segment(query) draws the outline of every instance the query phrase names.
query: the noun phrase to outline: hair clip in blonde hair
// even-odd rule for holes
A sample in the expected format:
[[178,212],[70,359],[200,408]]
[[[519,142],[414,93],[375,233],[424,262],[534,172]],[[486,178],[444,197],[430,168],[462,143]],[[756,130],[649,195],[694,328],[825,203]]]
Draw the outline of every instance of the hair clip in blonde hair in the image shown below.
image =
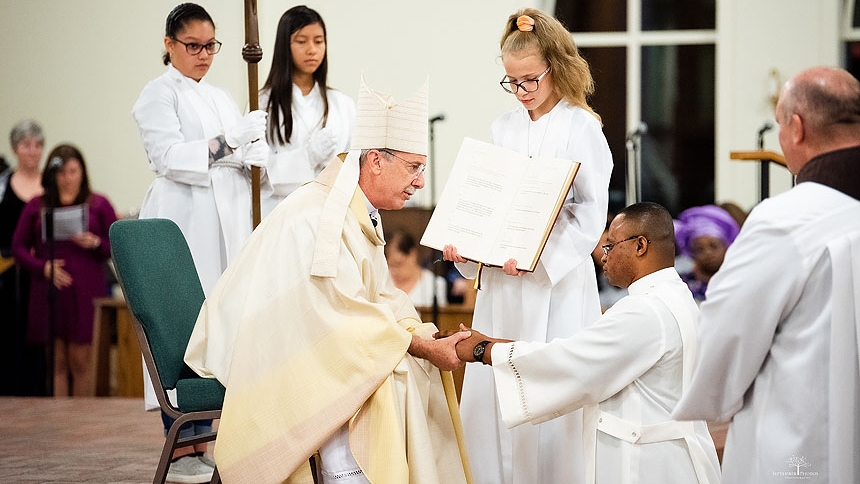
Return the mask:
[[534,19],[526,15],[522,15],[517,18],[516,23],[518,30],[525,32],[534,30],[535,23]]

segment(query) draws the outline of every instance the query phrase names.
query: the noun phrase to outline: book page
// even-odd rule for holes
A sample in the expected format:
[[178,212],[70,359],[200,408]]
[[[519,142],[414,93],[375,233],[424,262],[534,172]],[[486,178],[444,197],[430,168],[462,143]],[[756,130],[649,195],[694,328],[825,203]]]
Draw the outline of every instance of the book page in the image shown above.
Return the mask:
[[[500,228],[504,223],[508,208],[514,197],[516,188],[510,176],[520,177],[527,167],[504,150],[488,144],[465,138],[434,213],[422,238],[421,244],[441,250],[447,243],[456,246],[460,254],[468,258],[485,255],[489,244],[497,239]],[[446,217],[436,216],[443,213]]]
[[575,164],[568,160],[534,159],[513,151],[465,137],[440,199],[421,240],[420,244],[440,250],[448,243],[457,247],[459,254],[468,259],[487,264],[500,266],[513,257],[527,270],[532,269],[555,215],[561,190],[563,199],[569,189],[569,183],[563,188],[566,179],[572,180],[571,167]]
[[569,160],[547,159],[529,159],[528,167],[518,191],[508,211],[508,215],[500,232],[493,252],[489,257],[494,260],[506,260],[513,258],[517,260],[519,270],[528,270],[536,264],[534,248],[542,246],[548,234],[545,225],[537,225],[535,221],[554,221],[560,186],[559,182],[565,180],[569,175],[571,164]]
[[76,235],[87,231],[88,225],[88,204],[81,204],[67,207],[58,207],[49,212],[44,207],[42,210],[42,241],[46,242],[48,238],[48,233],[47,229],[49,224],[53,223],[53,240],[58,241],[71,239]]

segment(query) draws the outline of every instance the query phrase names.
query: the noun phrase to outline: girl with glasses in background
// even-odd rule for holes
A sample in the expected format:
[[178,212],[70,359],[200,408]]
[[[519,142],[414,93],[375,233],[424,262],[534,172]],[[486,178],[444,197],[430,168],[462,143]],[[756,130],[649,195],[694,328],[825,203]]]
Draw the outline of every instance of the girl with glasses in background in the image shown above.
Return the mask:
[[[174,8],[166,18],[163,62],[167,67],[166,72],[146,85],[134,105],[132,112],[139,129],[150,168],[157,175],[144,197],[139,218],[168,218],[178,225],[189,245],[204,293],[208,294],[232,258],[237,254],[252,230],[250,166],[264,167],[269,151],[265,139],[266,112],[258,110],[242,116],[236,103],[227,92],[208,83],[205,77],[222,45],[215,37],[215,23],[203,7],[192,3],[183,3]],[[177,449],[166,479],[172,482],[209,482],[214,470],[212,461],[204,455],[205,444]],[[186,424],[181,431],[181,436],[197,435],[211,430],[211,423],[198,421]],[[159,408],[148,374],[144,371],[145,400],[147,409]],[[163,413],[165,433],[173,421]]]

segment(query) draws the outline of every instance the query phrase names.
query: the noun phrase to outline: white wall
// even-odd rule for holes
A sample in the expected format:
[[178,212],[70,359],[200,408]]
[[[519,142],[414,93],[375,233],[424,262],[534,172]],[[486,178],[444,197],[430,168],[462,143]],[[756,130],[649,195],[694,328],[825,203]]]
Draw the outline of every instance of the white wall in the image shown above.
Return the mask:
[[[5,138],[16,121],[29,116],[40,121],[47,132],[46,151],[59,142],[70,141],[80,146],[87,159],[93,189],[107,194],[121,213],[136,209],[152,179],[130,110],[144,83],[164,71],[160,60],[165,16],[180,0],[0,0],[0,133]],[[516,102],[496,85],[504,73],[497,60],[499,36],[508,14],[523,6],[542,2],[502,0],[416,2],[412,0],[316,0],[306,3],[324,16],[329,31],[330,85],[356,97],[359,76],[363,73],[371,86],[399,97],[409,96],[430,75],[431,114],[445,113],[446,121],[436,124],[436,175],[438,196],[463,136],[487,139],[491,120]],[[763,121],[774,116],[767,98],[769,69],[777,68],[784,79],[811,65],[838,63],[840,0],[718,0],[718,8],[716,189],[718,201],[732,200],[749,209],[758,199],[757,166],[728,160],[729,151],[755,148],[755,133]],[[240,0],[200,0],[216,21],[218,39],[224,43],[207,80],[229,90],[242,108],[247,104],[247,68],[240,55],[244,37],[244,3]],[[260,83],[267,75],[278,18],[292,3],[258,0],[263,60],[260,64]],[[788,189],[791,177],[777,166],[771,170],[771,194]],[[765,137],[765,148],[779,151],[775,129]],[[13,162],[9,142],[0,142],[0,152]],[[430,204],[430,188],[420,195],[419,203]]]
[[[840,48],[839,31],[841,0],[740,0],[718,2],[717,94],[716,197],[718,202],[733,201],[749,210],[759,200],[759,163],[733,161],[729,160],[729,152],[739,150],[752,150],[756,148],[758,130],[767,119],[774,120],[774,108],[769,99],[769,73],[772,68],[778,71],[783,82],[805,68],[817,65],[838,65]],[[770,170],[770,194],[774,195],[791,187],[792,177],[785,168],[772,164]],[[778,128],[773,128],[764,138],[765,149],[781,152],[777,138]]]
[[[0,119],[0,132],[6,140],[13,124],[26,117],[37,119],[46,131],[46,152],[60,142],[70,141],[79,146],[86,157],[93,190],[107,194],[121,214],[137,209],[152,178],[130,110],[144,84],[164,71],[161,61],[165,17],[180,0],[63,0],[0,0]],[[447,120],[435,124],[437,197],[464,135],[487,140],[492,119],[516,102],[496,84],[504,73],[497,61],[499,37],[507,16],[528,2],[506,0],[417,2],[402,0],[316,0],[305,3],[321,13],[329,29],[330,85],[355,98],[362,73],[371,86],[400,98],[410,96],[430,76],[430,115],[444,113]],[[240,0],[200,0],[215,20],[217,38],[224,43],[206,80],[230,91],[243,110],[248,101],[247,66],[240,56],[244,38],[244,3]],[[282,13],[294,3],[259,0],[260,42],[265,56],[259,65],[261,85],[268,72],[277,23]],[[0,151],[11,164],[14,160],[7,140],[0,144]],[[430,204],[430,187],[418,196],[419,204]]]

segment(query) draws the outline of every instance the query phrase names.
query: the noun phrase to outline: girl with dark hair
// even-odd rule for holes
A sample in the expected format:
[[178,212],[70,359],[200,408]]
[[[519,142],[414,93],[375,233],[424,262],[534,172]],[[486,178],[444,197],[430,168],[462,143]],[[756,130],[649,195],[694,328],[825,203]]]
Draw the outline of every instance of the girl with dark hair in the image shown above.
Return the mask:
[[[243,116],[229,93],[208,83],[205,78],[222,43],[215,38],[215,24],[204,8],[194,3],[184,3],[175,7],[166,18],[163,61],[167,68],[166,72],[145,86],[131,111],[138,125],[150,167],[157,174],[141,204],[140,218],[168,218],[178,225],[189,245],[204,293],[208,294],[252,231],[250,166],[264,167],[269,151],[265,140],[266,113],[258,109]],[[214,471],[213,463],[204,455],[205,443],[177,450],[167,476],[168,481],[185,483],[208,482]],[[211,431],[211,422],[197,421],[185,425],[180,432],[183,437]],[[155,410],[158,406],[148,373],[144,371],[145,406]],[[172,420],[162,413],[165,431],[170,427]]]
[[[42,177],[43,195],[35,198],[26,204],[17,225],[12,242],[12,251],[18,263],[31,274],[28,331],[28,338],[31,342],[48,344],[53,340],[54,355],[53,382],[54,396],[82,396],[91,394],[94,382],[91,364],[91,348],[94,314],[93,298],[107,296],[107,283],[104,265],[110,256],[109,227],[116,219],[115,210],[105,196],[91,192],[84,157],[77,148],[68,144],[60,144],[50,152]],[[63,208],[75,206],[82,208],[80,226],[84,230],[68,232],[60,229],[58,214]]]
[[250,165],[264,166],[269,151],[265,141],[266,113],[258,110],[243,116],[229,93],[206,82],[205,77],[222,43],[215,38],[215,26],[209,14],[198,4],[184,3],[174,8],[167,17],[164,40],[166,72],[146,85],[134,105],[132,112],[138,126],[150,166],[156,175],[143,200],[140,212],[140,218],[168,218],[177,223],[189,244],[204,291],[208,293],[252,230],[251,189],[248,173]]
[[262,212],[265,216],[284,198],[301,185],[315,178],[335,155],[348,150],[355,116],[355,102],[346,95],[327,86],[328,57],[326,28],[322,17],[314,10],[302,5],[291,8],[282,15],[278,25],[271,69],[259,97],[259,105],[269,113],[267,137],[272,150],[267,167],[268,178],[273,192],[262,199]]

